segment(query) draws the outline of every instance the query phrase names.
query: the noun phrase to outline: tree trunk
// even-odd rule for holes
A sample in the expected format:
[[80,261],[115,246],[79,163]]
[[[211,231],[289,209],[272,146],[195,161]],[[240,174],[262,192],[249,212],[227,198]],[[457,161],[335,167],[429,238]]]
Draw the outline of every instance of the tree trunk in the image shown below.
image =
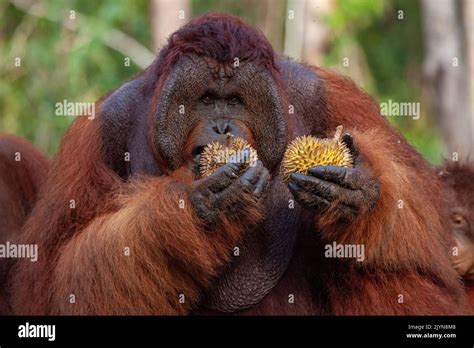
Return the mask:
[[[468,121],[470,121],[471,129],[470,136],[471,134],[471,151],[473,151],[474,145],[474,1],[470,0],[463,0],[464,26],[467,63],[467,74],[464,75],[467,81],[468,97]],[[471,160],[474,160],[474,153],[471,152]]]
[[282,53],[283,45],[285,20],[286,0],[263,0],[258,2],[259,6],[259,17],[257,25],[263,32],[276,52]]
[[447,149],[449,159],[456,152],[460,158],[466,158],[473,150],[471,117],[472,111],[469,106],[468,87],[471,79],[463,50],[463,26],[458,23],[463,20],[457,16],[457,2],[449,0],[421,0],[422,7],[425,44],[425,57],[423,69],[424,76],[432,97],[434,110],[443,134]]
[[306,0],[288,0],[286,14],[284,51],[284,55],[298,60],[302,60],[304,39],[305,10]]
[[152,32],[153,48],[156,53],[166,42],[170,34],[177,30],[191,18],[191,12],[189,0],[150,0],[150,16]]
[[336,3],[332,0],[320,0],[316,1],[308,1],[306,5],[304,45],[304,52],[303,57],[305,62],[314,65],[319,66],[323,65],[325,55],[327,51],[328,42],[330,34],[330,30],[324,21],[324,17],[334,9]]

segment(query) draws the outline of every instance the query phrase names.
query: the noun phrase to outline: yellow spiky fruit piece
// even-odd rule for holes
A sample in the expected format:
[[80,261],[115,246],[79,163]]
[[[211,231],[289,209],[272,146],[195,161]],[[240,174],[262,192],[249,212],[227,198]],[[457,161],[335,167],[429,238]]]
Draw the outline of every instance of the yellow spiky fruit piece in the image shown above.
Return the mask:
[[250,155],[247,162],[243,167],[242,171],[246,170],[249,166],[254,165],[258,158],[256,150],[244,139],[239,137],[235,137],[229,134],[226,145],[217,142],[213,142],[207,145],[201,154],[199,162],[200,177],[206,177],[210,175],[221,166],[229,162],[230,159],[240,151],[246,149],[250,149]]
[[352,156],[347,146],[341,140],[343,126],[338,126],[334,138],[321,139],[311,136],[303,136],[295,138],[290,144],[285,152],[281,166],[280,173],[284,182],[288,182],[292,173],[298,173],[307,174],[307,170],[312,167],[318,165],[330,165],[348,167],[352,167]]

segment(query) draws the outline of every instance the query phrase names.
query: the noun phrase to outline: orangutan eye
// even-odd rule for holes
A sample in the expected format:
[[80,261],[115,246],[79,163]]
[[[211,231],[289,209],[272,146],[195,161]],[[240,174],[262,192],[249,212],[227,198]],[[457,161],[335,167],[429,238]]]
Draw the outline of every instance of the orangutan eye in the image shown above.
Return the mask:
[[464,226],[466,222],[465,218],[460,214],[456,213],[455,213],[451,215],[451,220],[454,226],[459,227]]
[[236,105],[241,104],[241,100],[240,98],[236,96],[233,96],[229,98],[228,103],[231,105]]
[[207,94],[202,97],[201,96],[201,101],[205,104],[209,105],[214,103],[214,99],[212,95],[208,94]]

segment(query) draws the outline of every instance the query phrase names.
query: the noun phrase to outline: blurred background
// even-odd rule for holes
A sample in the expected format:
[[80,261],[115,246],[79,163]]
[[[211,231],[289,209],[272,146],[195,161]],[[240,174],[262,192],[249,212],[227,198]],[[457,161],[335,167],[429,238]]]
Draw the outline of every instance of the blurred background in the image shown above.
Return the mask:
[[474,122],[474,0],[179,0],[106,0],[102,1],[72,0],[0,0],[0,132],[14,133],[28,139],[48,154],[55,154],[61,138],[74,118],[55,116],[55,104],[64,100],[79,102],[93,102],[148,66],[171,33],[196,15],[212,11],[235,14],[261,29],[279,54],[316,65],[329,67],[349,76],[380,102],[420,103],[420,118],[388,116],[391,123],[432,163],[440,163],[443,157],[451,158],[454,151],[461,157],[474,156],[473,146]]

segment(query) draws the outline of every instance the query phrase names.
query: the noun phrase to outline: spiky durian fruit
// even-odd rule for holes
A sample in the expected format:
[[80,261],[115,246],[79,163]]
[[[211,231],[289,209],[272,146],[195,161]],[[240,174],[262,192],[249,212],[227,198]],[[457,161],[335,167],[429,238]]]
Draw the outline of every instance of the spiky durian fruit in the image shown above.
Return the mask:
[[347,146],[341,140],[343,126],[337,126],[334,138],[321,139],[311,136],[303,136],[295,138],[290,144],[285,152],[280,171],[283,180],[288,183],[291,173],[298,173],[307,174],[307,170],[312,167],[318,165],[331,165],[347,167],[352,167],[352,156]]
[[224,164],[228,163],[232,156],[236,155],[240,151],[246,149],[250,149],[250,155],[248,159],[243,159],[237,158],[237,160],[246,160],[247,162],[243,167],[242,171],[246,170],[250,166],[254,164],[258,159],[256,150],[243,138],[233,136],[230,133],[226,141],[226,145],[217,142],[213,142],[207,145],[201,154],[199,164],[200,173],[201,177],[207,177]]

